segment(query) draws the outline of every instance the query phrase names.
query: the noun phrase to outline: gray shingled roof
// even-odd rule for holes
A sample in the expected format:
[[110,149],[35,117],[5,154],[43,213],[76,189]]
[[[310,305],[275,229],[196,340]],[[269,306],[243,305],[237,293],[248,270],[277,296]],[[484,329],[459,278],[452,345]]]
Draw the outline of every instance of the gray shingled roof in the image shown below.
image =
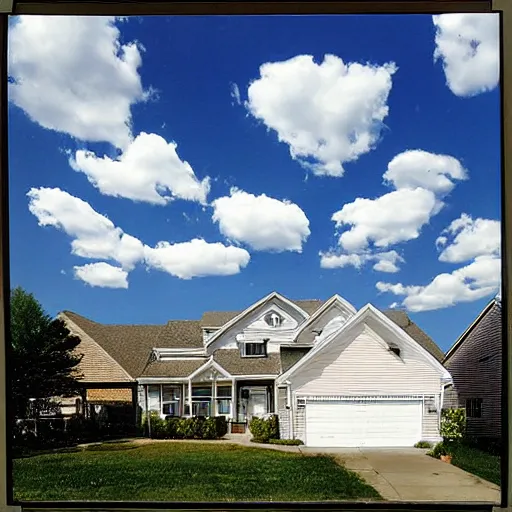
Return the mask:
[[141,376],[146,377],[168,377],[170,376],[179,378],[182,377],[187,377],[193,372],[205,364],[208,359],[206,358],[199,358],[196,360],[184,360],[162,361],[156,361],[149,363],[143,371]]
[[[203,314],[200,322],[202,327],[220,327],[234,318],[242,312],[242,309],[237,311],[210,311]],[[315,299],[308,300],[290,300],[310,315],[314,313],[325,301]]]
[[219,363],[222,367],[232,375],[279,375],[280,371],[280,358],[279,353],[270,353],[267,357],[255,358],[244,358],[240,356],[240,351],[236,349],[225,349],[214,352],[214,360]]
[[[73,312],[63,312],[91,337],[127,371],[134,378],[141,376],[186,376],[203,364],[196,361],[170,361],[148,362],[152,348],[197,348],[203,346],[201,326],[214,326],[214,324],[205,324],[205,317],[210,323],[219,318],[224,323],[241,312],[206,312],[201,320],[171,321],[164,325],[111,325],[99,324]],[[268,358],[241,358],[237,349],[217,351],[214,357],[227,371],[234,375],[247,374],[279,374],[281,366],[280,354],[270,354]],[[382,312],[400,327],[439,361],[443,362],[444,354],[431,338],[412,321],[404,311],[392,310]],[[292,301],[311,314],[324,302],[319,300],[310,300],[306,301]],[[285,367],[289,364],[288,360],[283,362]],[[190,365],[191,370],[186,374]]]
[[382,312],[391,320],[401,328],[413,339],[421,346],[425,349],[440,362],[442,362],[444,358],[444,353],[431,338],[410,319],[406,312],[399,310],[387,310]]

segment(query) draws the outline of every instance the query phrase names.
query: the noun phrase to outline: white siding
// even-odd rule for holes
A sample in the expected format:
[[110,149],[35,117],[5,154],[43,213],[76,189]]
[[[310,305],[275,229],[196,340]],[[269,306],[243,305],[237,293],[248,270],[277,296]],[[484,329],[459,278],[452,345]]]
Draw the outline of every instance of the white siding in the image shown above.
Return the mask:
[[335,303],[315,320],[306,328],[300,334],[297,339],[297,343],[309,343],[313,344],[318,333],[312,332],[316,330],[322,329],[332,320],[337,317],[342,317],[346,321],[353,315],[338,304]]
[[[384,340],[366,325],[355,333],[353,340],[347,344],[335,340],[308,362],[296,374],[291,376],[293,395],[298,396],[306,395],[325,396],[370,395],[374,396],[391,395],[433,395],[439,402],[441,386],[440,375],[421,354],[407,346],[401,346],[400,358],[388,350]],[[436,412],[428,412],[423,414],[423,436],[431,439],[439,437],[437,409]],[[295,409],[295,437],[303,438],[305,428],[302,409]]]
[[439,394],[441,388],[440,375],[431,365],[415,352],[405,347],[401,347],[400,358],[386,349],[381,338],[366,325],[350,344],[340,344],[335,340],[313,358],[296,374],[291,377],[294,392],[310,395],[360,395]]
[[294,428],[295,426],[295,438],[299,439],[305,442],[306,440],[305,431],[306,433],[305,422],[305,408],[303,407],[299,408],[295,407]]

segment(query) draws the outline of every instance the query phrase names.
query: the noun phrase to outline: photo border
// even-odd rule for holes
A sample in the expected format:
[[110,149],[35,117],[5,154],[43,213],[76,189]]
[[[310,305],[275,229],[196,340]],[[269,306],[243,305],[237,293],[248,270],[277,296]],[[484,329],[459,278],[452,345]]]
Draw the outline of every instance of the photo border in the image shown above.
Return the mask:
[[[510,360],[512,336],[509,310],[511,286],[512,252],[512,232],[506,228],[512,225],[512,198],[512,175],[512,0],[364,0],[287,2],[283,1],[224,2],[151,0],[147,2],[136,0],[46,0],[32,1],[0,0],[0,285],[0,512],[28,511],[103,510],[248,510],[345,510],[456,511],[471,511],[512,510],[511,428],[512,416],[512,364]],[[501,163],[502,303],[503,341],[502,390],[502,412],[501,503],[443,502],[271,502],[138,502],[123,501],[113,502],[87,501],[15,502],[13,494],[11,433],[8,428],[8,418],[12,418],[12,407],[7,399],[10,395],[10,369],[8,363],[11,351],[9,321],[10,316],[9,223],[8,110],[8,66],[7,51],[9,15],[111,15],[130,16],[153,15],[323,15],[346,14],[438,14],[451,12],[496,12],[500,14],[500,39]]]

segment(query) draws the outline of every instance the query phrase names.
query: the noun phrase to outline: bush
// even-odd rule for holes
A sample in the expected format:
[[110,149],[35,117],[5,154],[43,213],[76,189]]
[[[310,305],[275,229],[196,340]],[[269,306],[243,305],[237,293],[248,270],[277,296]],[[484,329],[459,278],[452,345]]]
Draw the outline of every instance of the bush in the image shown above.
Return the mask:
[[428,455],[434,458],[439,458],[442,456],[447,455],[451,455],[450,449],[448,445],[444,442],[440,442],[435,445],[429,452],[427,452]]
[[297,446],[305,444],[299,439],[269,439],[269,444],[282,445]]
[[463,439],[465,432],[466,418],[465,409],[459,408],[461,409],[444,409],[441,414],[441,427],[440,432],[444,442],[458,442]]
[[500,438],[482,437],[464,437],[463,444],[469,447],[478,449],[487,453],[491,455],[500,455],[502,452],[502,442]]
[[419,441],[413,446],[416,448],[431,448],[432,446],[432,444],[430,442],[426,441]]
[[263,418],[253,417],[250,423],[249,428],[253,436],[253,438],[259,440],[254,442],[268,443],[270,439],[280,439],[278,417],[277,415],[270,415],[269,417]]
[[[151,427],[151,438],[158,439],[215,439],[223,437],[227,432],[228,429],[225,417],[212,417],[206,418],[202,417],[182,418],[168,416],[163,420],[155,410],[150,413]],[[143,417],[142,425],[147,433],[147,418]]]

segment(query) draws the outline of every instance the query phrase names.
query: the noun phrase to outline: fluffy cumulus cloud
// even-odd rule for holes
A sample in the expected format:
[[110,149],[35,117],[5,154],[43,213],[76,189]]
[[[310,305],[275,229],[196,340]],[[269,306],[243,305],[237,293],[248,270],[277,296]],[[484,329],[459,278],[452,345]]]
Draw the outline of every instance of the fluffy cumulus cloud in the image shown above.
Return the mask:
[[400,296],[405,296],[402,305],[412,312],[417,312],[444,308],[456,305],[457,303],[474,301],[497,292],[500,285],[500,277],[501,261],[499,257],[491,256],[478,256],[473,262],[450,273],[443,273],[436,276],[427,286],[405,286],[399,283],[394,284],[379,282],[375,285],[380,292],[387,292]]
[[443,262],[467,264],[449,273],[442,273],[437,276],[426,286],[395,284],[382,282],[378,282],[376,286],[379,291],[405,297],[401,304],[411,311],[424,311],[449,307],[461,302],[470,302],[497,293],[500,288],[501,274],[500,239],[500,225],[498,221],[478,218],[474,219],[466,214],[462,214],[460,218],[454,220],[437,240],[437,246],[442,249],[438,260]]
[[135,42],[122,44],[116,18],[110,17],[22,16],[17,18],[9,31],[9,73],[11,80],[9,87],[9,98],[35,122],[45,128],[68,134],[83,141],[103,141],[112,143],[116,147],[124,147],[131,141],[131,106],[135,103],[146,99],[138,70],[141,64],[140,47]]
[[260,77],[249,85],[246,106],[253,116],[264,123],[267,128],[276,132],[279,140],[289,145],[291,157],[318,175],[340,176],[344,175],[344,164],[355,160],[372,149],[379,139],[383,122],[388,114],[387,100],[392,86],[392,77],[396,70],[395,64],[376,65],[345,62],[335,55],[326,55],[321,63],[316,63],[311,55],[300,55],[286,61],[265,63],[260,68]]
[[327,269],[342,268],[348,266],[352,266],[358,269],[362,268],[367,262],[374,262],[373,269],[377,271],[388,273],[395,273],[400,270],[398,264],[404,261],[402,257],[395,250],[391,251],[374,253],[355,253],[347,254],[325,253],[320,253],[321,259],[320,266]]
[[206,276],[223,276],[237,274],[250,262],[250,254],[244,249],[220,243],[209,243],[201,239],[194,239],[188,242],[172,244],[161,240],[155,247],[149,247],[136,238],[124,232],[107,218],[94,210],[88,203],[57,188],[34,188],[29,191],[29,210],[37,217],[40,226],[50,226],[62,230],[72,238],[71,249],[72,254],[85,258],[99,260],[110,260],[119,263],[120,267],[101,262],[75,267],[75,276],[93,286],[128,288],[127,276],[137,263],[145,263],[147,267],[164,271],[181,279]]
[[466,179],[467,172],[458,160],[452,156],[436,154],[420,150],[408,150],[397,155],[389,162],[387,170],[383,176],[384,180],[393,186],[397,189],[407,189],[423,188],[431,191],[439,195],[444,195],[450,192],[454,188],[456,181]]
[[459,218],[454,220],[437,240],[436,245],[442,249],[439,258],[440,261],[457,263],[464,262],[482,255],[499,255],[501,244],[501,226],[500,221],[480,218],[474,219],[469,215],[464,213]]
[[487,13],[483,14],[477,13],[449,14],[433,15],[433,22],[436,29],[434,59],[442,61],[447,85],[456,96],[469,97],[494,89],[499,83],[499,19],[498,14]]
[[76,170],[84,173],[92,184],[102,193],[110,196],[127,198],[132,200],[164,205],[173,198],[177,198],[205,203],[207,195],[210,189],[210,180],[208,176],[199,182],[189,162],[181,160],[176,151],[177,144],[173,142],[169,143],[159,135],[142,132],[132,141],[120,157],[114,160],[106,156],[100,158],[92,152],[80,150],[70,161],[71,166]]
[[116,267],[104,262],[97,262],[74,267],[74,273],[75,277],[94,287],[111,288],[117,288],[128,289],[128,272],[118,267]]
[[398,243],[410,241],[419,237],[422,229],[444,206],[443,198],[452,190],[458,181],[466,179],[467,172],[458,160],[451,156],[431,153],[421,150],[408,150],[397,155],[390,162],[383,176],[384,182],[395,189],[374,199],[364,198],[357,198],[352,202],[345,205],[331,216],[338,234],[338,246],[320,254],[323,268],[336,268],[350,265],[359,268],[367,262],[374,261],[374,270],[393,273],[399,270],[398,264],[405,261],[394,251],[382,252]]
[[246,250],[232,246],[227,246],[221,243],[209,243],[199,238],[187,242],[171,244],[167,242],[159,242],[154,248],[145,246],[145,259],[148,266],[168,273],[182,279],[190,279],[194,277],[201,277],[215,275],[227,276],[239,273],[241,269],[246,267],[250,260],[250,255]]
[[105,216],[98,213],[86,202],[58,188],[33,188],[28,192],[29,202],[29,210],[38,220],[40,226],[50,226],[62,230],[73,239],[71,243],[72,253],[78,256],[91,259],[103,259],[117,261],[125,270],[131,270],[144,256],[143,244],[136,238],[125,233]]
[[213,210],[213,221],[218,223],[221,233],[229,239],[237,242],[246,244],[255,250],[280,252],[287,251],[302,252],[302,243],[305,243],[310,234],[309,221],[302,209],[297,205],[288,201],[283,201],[272,198],[264,194],[257,196],[232,187],[229,196],[219,198],[212,202]]

